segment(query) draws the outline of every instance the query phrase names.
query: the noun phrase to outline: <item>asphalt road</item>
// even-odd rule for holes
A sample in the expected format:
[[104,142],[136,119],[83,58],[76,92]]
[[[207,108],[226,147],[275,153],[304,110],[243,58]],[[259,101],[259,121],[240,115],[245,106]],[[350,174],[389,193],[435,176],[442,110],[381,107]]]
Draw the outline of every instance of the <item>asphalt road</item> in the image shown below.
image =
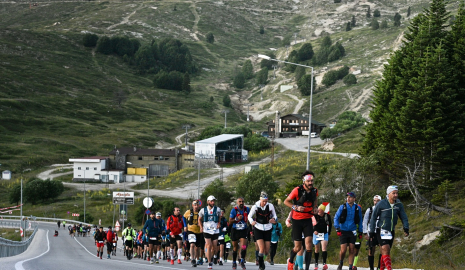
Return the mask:
[[[121,249],[118,249],[117,256],[112,256],[111,259],[106,259],[106,246],[103,259],[96,257],[96,248],[92,236],[88,237],[70,237],[67,230],[59,229],[59,237],[54,237],[54,232],[57,226],[53,223],[40,222],[38,232],[28,249],[23,253],[16,256],[5,258],[0,258],[0,270],[24,270],[29,269],[33,270],[66,269],[78,269],[95,270],[110,269],[115,270],[122,269],[126,270],[131,269],[147,269],[180,270],[193,269],[188,262],[173,265],[161,260],[159,264],[151,264],[147,261],[139,259],[133,259],[129,261],[124,257]],[[266,270],[285,270],[287,265],[281,264],[276,264],[272,266],[266,263]],[[212,270],[227,270],[231,269],[231,262],[229,261],[222,266],[214,265]],[[246,265],[248,270],[258,270],[258,266],[248,263]],[[207,270],[207,264],[205,264],[194,269]],[[337,270],[337,265],[328,265],[330,270]],[[367,270],[370,268],[358,267],[359,270]],[[345,259],[346,264],[342,269],[347,270],[347,259]],[[120,240],[117,247],[123,247]],[[322,269],[320,260],[320,269]],[[313,263],[310,269],[313,269]],[[405,270],[413,270],[411,269],[402,269]]]

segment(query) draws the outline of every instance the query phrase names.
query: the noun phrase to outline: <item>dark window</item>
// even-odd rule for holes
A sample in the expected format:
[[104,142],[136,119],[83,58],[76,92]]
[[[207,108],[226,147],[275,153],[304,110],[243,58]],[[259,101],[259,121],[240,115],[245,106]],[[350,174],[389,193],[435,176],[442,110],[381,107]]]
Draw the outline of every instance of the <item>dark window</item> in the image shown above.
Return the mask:
[[158,160],[158,157],[154,157],[154,160]]
[[86,170],[89,170],[89,167],[86,167]]
[[81,167],[77,167],[77,170],[81,170]]
[[164,160],[169,160],[169,158],[164,158]]
[[143,159],[141,155],[140,157],[139,155],[138,160],[142,160]]
[[97,170],[97,167],[94,167],[94,170]]

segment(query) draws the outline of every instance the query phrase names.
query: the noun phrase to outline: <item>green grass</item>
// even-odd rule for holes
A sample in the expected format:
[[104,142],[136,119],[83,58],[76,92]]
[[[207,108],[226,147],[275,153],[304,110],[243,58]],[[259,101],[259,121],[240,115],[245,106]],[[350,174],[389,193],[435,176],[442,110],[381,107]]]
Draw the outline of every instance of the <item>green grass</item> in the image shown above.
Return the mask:
[[21,237],[20,235],[19,228],[0,228],[0,237],[14,241],[21,241]]

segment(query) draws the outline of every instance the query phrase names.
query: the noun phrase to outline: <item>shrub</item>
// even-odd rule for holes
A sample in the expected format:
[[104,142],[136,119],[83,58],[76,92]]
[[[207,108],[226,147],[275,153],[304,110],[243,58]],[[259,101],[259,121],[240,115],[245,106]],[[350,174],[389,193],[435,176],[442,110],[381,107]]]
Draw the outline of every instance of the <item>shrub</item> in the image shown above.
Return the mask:
[[372,23],[371,21],[371,26],[372,30],[378,30],[379,28],[379,22],[375,19],[373,19]]
[[244,88],[245,84],[245,77],[243,73],[241,72],[240,72],[235,76],[234,81],[233,83],[236,88],[240,89]]
[[244,138],[244,149],[251,151],[259,151],[265,149],[270,148],[270,143],[268,139],[258,134],[252,134]]
[[302,47],[298,50],[297,55],[299,61],[303,61],[310,60],[313,56],[314,54],[313,49],[311,43],[306,43],[302,45]]
[[351,74],[346,75],[343,79],[343,83],[346,85],[352,85],[357,83],[357,79],[356,79],[355,75]]
[[107,54],[107,55],[112,53],[113,52],[112,45],[111,41],[109,37],[104,36],[100,38],[99,38],[97,42],[97,44],[96,51],[100,53]]
[[210,33],[207,33],[206,37],[206,41],[211,44],[213,44],[215,40],[213,33],[209,32]]
[[97,45],[98,37],[96,34],[88,33],[86,33],[83,37],[83,45],[86,47],[95,47]]
[[380,11],[378,9],[375,9],[374,13],[373,11],[373,17],[380,17],[381,15],[380,16]]
[[388,28],[388,24],[387,20],[383,20],[380,26],[381,29],[385,29]]
[[246,204],[252,204],[256,202],[259,198],[261,190],[266,192],[271,201],[279,186],[277,182],[273,180],[272,175],[263,169],[254,169],[240,177],[236,184],[236,195],[244,197],[244,199]]

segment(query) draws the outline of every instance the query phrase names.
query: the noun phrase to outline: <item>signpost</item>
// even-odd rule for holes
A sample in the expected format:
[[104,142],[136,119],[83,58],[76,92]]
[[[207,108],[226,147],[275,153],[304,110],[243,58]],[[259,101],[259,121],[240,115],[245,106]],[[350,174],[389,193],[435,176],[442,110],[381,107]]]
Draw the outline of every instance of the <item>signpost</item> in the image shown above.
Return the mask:
[[119,222],[117,221],[116,220],[115,226],[115,230],[118,232],[120,230],[120,226],[121,227]]
[[24,228],[20,227],[20,236],[23,237],[24,235],[23,229]]
[[113,203],[116,204],[134,204],[134,192],[113,192]]

